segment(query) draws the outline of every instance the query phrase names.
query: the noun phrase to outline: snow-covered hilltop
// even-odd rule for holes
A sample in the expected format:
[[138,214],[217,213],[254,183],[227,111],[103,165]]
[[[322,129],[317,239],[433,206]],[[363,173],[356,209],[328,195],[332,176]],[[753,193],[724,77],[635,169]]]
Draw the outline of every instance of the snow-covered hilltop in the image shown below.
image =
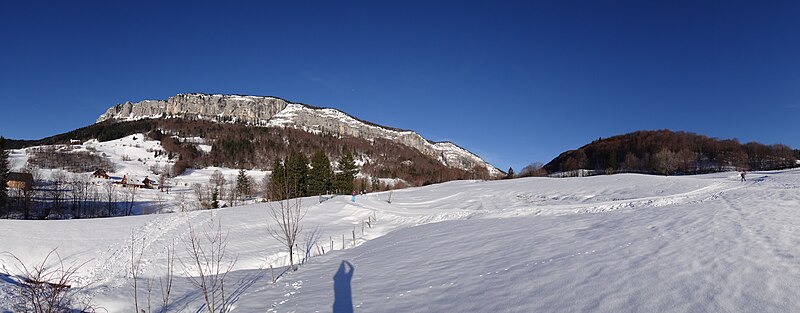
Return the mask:
[[122,121],[155,118],[177,117],[210,120],[222,122],[235,122],[264,127],[287,127],[299,129],[313,133],[325,133],[340,136],[350,136],[370,140],[380,138],[388,139],[404,144],[440,161],[447,166],[465,170],[470,170],[476,167],[487,169],[492,176],[500,175],[501,171],[474,154],[450,142],[431,142],[414,131],[391,128],[360,120],[341,111],[329,108],[319,108],[297,103],[293,103],[276,97],[196,94],[180,94],[170,97],[166,100],[146,100],[134,103],[127,102],[113,106],[97,119],[98,123],[109,120]]

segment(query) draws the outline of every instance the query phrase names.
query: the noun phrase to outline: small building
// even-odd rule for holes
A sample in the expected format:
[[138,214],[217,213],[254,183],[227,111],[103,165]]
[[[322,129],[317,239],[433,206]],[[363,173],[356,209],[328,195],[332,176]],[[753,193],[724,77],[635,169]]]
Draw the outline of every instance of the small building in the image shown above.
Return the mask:
[[128,175],[124,175],[120,181],[115,183],[122,185],[124,187],[129,187],[140,188],[153,189],[153,185],[154,181],[146,177],[140,182],[137,178],[133,177],[129,177]]
[[98,169],[91,175],[96,178],[110,179],[110,177],[105,170],[101,169]]
[[142,187],[145,188],[149,189],[153,189],[153,188],[152,184],[155,182],[147,177],[145,177],[142,181]]
[[32,190],[34,181],[33,180],[33,176],[29,173],[9,172],[7,178],[7,185],[8,189],[17,190]]
[[136,180],[134,179],[130,179],[126,173],[119,182],[115,182],[119,184],[120,184],[124,187],[140,187],[136,182]]

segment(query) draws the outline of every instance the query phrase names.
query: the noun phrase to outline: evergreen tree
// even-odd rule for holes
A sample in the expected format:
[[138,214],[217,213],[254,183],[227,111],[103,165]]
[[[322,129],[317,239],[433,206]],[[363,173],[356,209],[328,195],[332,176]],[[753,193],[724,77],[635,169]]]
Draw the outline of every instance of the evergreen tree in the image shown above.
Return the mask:
[[306,156],[301,153],[295,151],[291,151],[285,163],[286,173],[286,178],[288,185],[289,198],[299,197],[308,195],[307,191],[308,191],[307,181],[308,175],[308,160]]
[[0,215],[5,214],[5,209],[7,202],[7,181],[9,170],[8,153],[5,149],[5,138],[0,137]]
[[212,200],[211,204],[212,208],[219,208],[219,200],[218,202],[219,194],[218,187],[214,187],[214,189],[212,192]]
[[616,171],[618,168],[618,162],[616,150],[612,150],[608,155],[608,159],[606,163],[606,169],[612,172]]
[[286,170],[284,164],[280,158],[276,158],[274,162],[272,167],[272,171],[270,179],[269,196],[272,200],[281,200],[286,199],[287,194],[286,190],[287,186],[286,177]]
[[308,195],[321,195],[327,193],[331,188],[332,172],[329,159],[324,152],[320,150],[313,155],[311,162],[311,168],[308,175]]
[[240,195],[244,197],[249,197],[252,193],[252,183],[250,177],[246,173],[245,169],[240,169],[237,179],[236,191]]
[[354,190],[355,187],[353,181],[355,177],[358,172],[358,167],[356,166],[354,158],[352,154],[346,151],[340,160],[337,168],[340,172],[335,175],[334,187],[339,193],[343,193],[347,194]]
[[511,179],[515,177],[515,173],[512,167],[509,167],[507,174],[505,178],[507,179]]

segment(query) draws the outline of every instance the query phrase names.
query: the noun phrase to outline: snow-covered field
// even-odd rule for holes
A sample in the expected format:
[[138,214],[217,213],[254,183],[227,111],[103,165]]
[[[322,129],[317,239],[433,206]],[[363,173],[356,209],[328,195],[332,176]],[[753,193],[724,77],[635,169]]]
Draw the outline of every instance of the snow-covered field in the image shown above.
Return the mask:
[[[359,196],[355,204],[342,195],[320,203],[318,197],[303,198],[302,205],[308,212],[302,223],[306,234],[317,229],[325,255],[318,255],[317,247],[297,272],[284,273],[274,285],[268,267],[274,265],[277,276],[288,263],[288,255],[267,232],[269,204],[263,203],[217,210],[85,220],[22,221],[0,219],[0,250],[12,253],[28,264],[39,261],[54,247],[66,262],[83,263],[75,286],[87,287],[79,296],[111,312],[133,311],[133,286],[129,276],[131,240],[144,244],[140,278],[159,278],[165,271],[166,247],[176,241],[179,258],[188,258],[182,243],[190,224],[200,229],[213,219],[228,233],[228,253],[238,258],[227,281],[233,312],[330,312],[337,296],[340,304],[349,294],[356,312],[800,312],[800,175],[800,170],[750,173],[748,182],[738,182],[737,172],[683,177],[669,177],[626,174],[580,178],[532,178],[496,181],[459,181],[391,192],[375,193]],[[195,273],[177,263],[172,311],[196,312],[203,301],[183,276]],[[9,309],[12,301],[13,279],[0,279],[0,311]],[[334,293],[334,277],[343,261],[353,264],[352,282],[340,273]],[[9,258],[1,258],[0,273],[19,274]],[[205,169],[179,179],[207,181]],[[153,311],[158,312],[159,288],[153,290]],[[139,307],[144,307],[145,288],[139,283]],[[372,216],[378,219],[371,228],[361,226]]]

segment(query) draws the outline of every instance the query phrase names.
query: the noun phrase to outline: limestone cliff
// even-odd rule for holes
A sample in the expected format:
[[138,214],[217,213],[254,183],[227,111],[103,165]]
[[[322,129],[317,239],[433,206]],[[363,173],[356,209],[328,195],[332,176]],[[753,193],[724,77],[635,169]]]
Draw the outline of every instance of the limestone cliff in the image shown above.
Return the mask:
[[382,126],[360,120],[336,109],[318,108],[273,97],[228,95],[188,94],[179,94],[166,100],[147,100],[135,103],[127,102],[113,106],[97,119],[97,123],[109,120],[117,121],[150,118],[172,118],[176,117],[213,120],[220,122],[232,122],[265,127],[291,127],[314,133],[323,133],[367,139],[385,138],[404,144],[440,161],[447,166],[471,171],[476,166],[487,169],[492,176],[500,175],[501,171],[470,152],[450,142],[432,142],[409,130],[403,130]]

